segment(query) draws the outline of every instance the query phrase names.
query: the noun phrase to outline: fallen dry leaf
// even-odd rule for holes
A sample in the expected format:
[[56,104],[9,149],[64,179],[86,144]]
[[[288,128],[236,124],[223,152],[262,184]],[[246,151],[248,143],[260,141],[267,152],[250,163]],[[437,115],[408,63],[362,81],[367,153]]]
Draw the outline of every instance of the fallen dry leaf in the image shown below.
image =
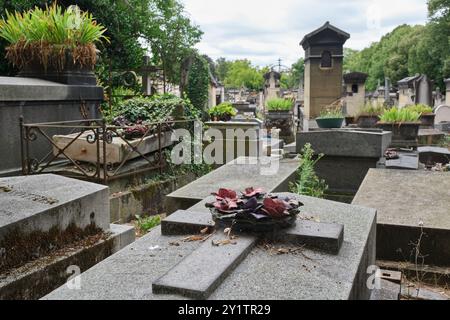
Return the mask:
[[199,232],[202,234],[204,234],[208,233],[209,229],[209,227],[207,227],[203,229]]
[[213,240],[212,243],[213,246],[220,246],[232,244],[233,245],[237,244],[237,242],[235,241],[233,241],[229,239],[224,239],[226,240]]

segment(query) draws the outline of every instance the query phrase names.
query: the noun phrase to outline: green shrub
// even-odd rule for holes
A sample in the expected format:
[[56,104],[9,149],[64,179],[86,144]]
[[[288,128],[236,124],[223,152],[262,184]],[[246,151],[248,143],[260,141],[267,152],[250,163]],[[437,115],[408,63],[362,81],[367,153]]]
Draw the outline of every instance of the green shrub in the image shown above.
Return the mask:
[[[114,108],[112,114],[107,117],[108,123],[119,117],[126,122],[132,123],[145,122],[164,122],[170,120],[176,112],[177,110],[182,109],[190,116],[195,118],[196,112],[188,100],[182,99],[172,95],[167,94],[163,95],[157,95],[150,97],[138,97],[127,100],[124,101]],[[177,117],[182,116],[177,113]]]
[[380,121],[384,123],[397,123],[414,122],[418,122],[419,119],[421,114],[415,111],[414,111],[407,108],[400,109],[395,107],[385,111],[384,112],[380,117]]
[[418,104],[416,105],[408,106],[407,109],[414,111],[421,114],[429,114],[433,113],[433,111],[432,107],[429,106],[424,104]]
[[288,99],[276,98],[275,98],[267,101],[267,107],[269,111],[288,111],[292,110],[293,106],[293,101]]
[[95,21],[91,14],[85,12],[81,12],[77,6],[72,6],[65,10],[55,4],[43,10],[37,7],[26,12],[6,13],[6,19],[0,20],[0,37],[6,40],[9,44],[6,56],[11,63],[20,68],[25,66],[37,59],[45,68],[49,65],[62,69],[65,63],[67,49],[72,55],[73,62],[82,66],[93,67],[96,61],[96,52],[95,43],[108,39],[103,35],[106,29]]
[[208,110],[208,114],[209,114],[212,120],[216,117],[220,120],[228,120],[232,118],[230,117],[236,116],[237,113],[236,110],[231,103],[226,102],[220,104],[213,107]]
[[324,180],[319,179],[316,174],[314,168],[317,163],[323,156],[322,154],[315,159],[314,155],[314,151],[309,143],[304,146],[301,152],[300,161],[300,165],[298,171],[298,178],[296,182],[290,184],[290,188],[291,192],[301,195],[312,196],[312,197],[323,198],[325,193],[328,188]]

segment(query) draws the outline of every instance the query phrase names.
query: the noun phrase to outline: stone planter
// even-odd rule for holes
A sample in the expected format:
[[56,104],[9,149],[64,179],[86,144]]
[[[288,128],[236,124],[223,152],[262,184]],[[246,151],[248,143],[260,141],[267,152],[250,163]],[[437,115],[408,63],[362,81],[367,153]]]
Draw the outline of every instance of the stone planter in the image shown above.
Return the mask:
[[[90,132],[83,133],[83,134],[65,150],[65,154],[73,160],[92,163],[97,163],[97,143],[88,143],[87,138]],[[111,144],[106,143],[106,163],[116,164],[121,162],[126,159],[128,161],[140,157],[139,153],[133,152],[131,147],[120,137],[114,137]],[[126,140],[133,146],[138,148],[139,152],[145,155],[159,150],[158,134],[154,134],[144,138],[141,143],[141,138],[130,140]],[[77,133],[67,135],[57,135],[53,136],[54,143],[61,149],[65,148],[79,134]],[[171,140],[172,132],[168,131],[161,134],[161,148],[165,148],[173,144]],[[102,165],[105,161],[103,158],[103,142],[100,140],[100,162]],[[58,151],[55,147],[52,152],[56,155]],[[60,158],[64,158],[63,154]]]
[[327,129],[336,128],[341,128],[343,124],[344,120],[344,118],[317,118],[316,121],[320,129],[321,128],[329,128]]
[[376,126],[386,131],[392,131],[392,142],[391,147],[403,147],[408,148],[413,147],[417,147],[418,136],[420,124],[420,122],[408,123],[388,123],[378,122]]
[[361,116],[358,116],[356,123],[357,122],[358,127],[363,128],[375,128],[377,123],[379,120],[379,119],[378,115],[359,115]]
[[433,113],[428,113],[430,114],[422,114],[420,117],[421,124],[421,128],[433,128],[434,126],[435,120],[435,116],[437,116]]
[[96,79],[93,68],[82,66],[73,62],[74,60],[72,54],[69,50],[66,50],[65,62],[61,69],[55,67],[54,65],[50,64],[45,68],[37,57],[31,59],[23,69],[19,71],[18,75],[19,77],[36,78],[47,80],[70,85],[96,85]]
[[294,116],[292,111],[270,111],[265,114],[265,120],[266,118],[265,124],[267,129],[276,128],[280,129],[279,139],[284,140],[285,144],[289,144],[295,141],[294,122]]

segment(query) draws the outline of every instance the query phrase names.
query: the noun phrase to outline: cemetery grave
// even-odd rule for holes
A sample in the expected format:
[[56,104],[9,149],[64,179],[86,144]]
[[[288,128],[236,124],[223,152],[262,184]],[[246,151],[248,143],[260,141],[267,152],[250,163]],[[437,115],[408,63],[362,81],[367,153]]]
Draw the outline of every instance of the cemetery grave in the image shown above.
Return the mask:
[[[1,250],[0,273],[0,299],[37,299],[63,284],[69,276],[65,271],[70,265],[77,265],[83,271],[134,241],[134,229],[131,227],[109,224],[109,211],[108,188],[103,186],[54,175],[41,175],[24,177],[0,178],[0,246]],[[45,276],[49,272],[53,277]]]
[[[246,235],[238,235],[235,245],[214,246],[212,241],[226,240],[227,236],[220,231],[203,241],[188,241],[191,231],[198,230],[196,234],[202,236],[200,231],[205,226],[211,226],[211,215],[205,205],[211,198],[205,200],[186,211],[178,211],[146,236],[82,274],[81,279],[86,285],[76,292],[63,286],[43,299],[174,299],[187,298],[234,299],[367,299],[371,294],[366,285],[366,268],[374,263],[375,222],[376,218],[375,210],[307,197],[294,196],[305,205],[301,211],[301,216],[314,220],[298,220],[296,230],[291,231],[300,237],[304,237],[306,231],[308,236],[313,238],[310,248],[301,248],[300,254],[294,254],[298,247],[291,248],[294,253],[290,253],[286,244],[278,248],[278,243],[262,245],[253,237]],[[340,223],[345,230],[341,250],[329,253],[320,249],[321,237],[328,238],[331,230]],[[213,270],[200,262],[212,260],[217,267]],[[318,225],[309,231],[302,229],[303,222],[307,226],[311,223]],[[123,289],[119,291],[113,289],[119,286]],[[279,270],[273,277],[273,270]]]

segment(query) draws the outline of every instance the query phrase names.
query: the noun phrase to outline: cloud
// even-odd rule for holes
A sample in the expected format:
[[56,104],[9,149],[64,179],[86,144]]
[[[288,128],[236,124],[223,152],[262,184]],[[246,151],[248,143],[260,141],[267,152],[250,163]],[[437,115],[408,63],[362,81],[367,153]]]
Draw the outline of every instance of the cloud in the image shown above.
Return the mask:
[[328,21],[337,27],[350,33],[351,37],[345,47],[361,49],[380,39],[382,35],[393,30],[397,26],[403,24],[425,24],[427,17],[427,11],[426,0],[318,0],[314,1],[306,0],[191,0],[181,0],[185,5],[186,11],[194,22],[199,25],[204,32],[203,40],[196,46],[199,50],[215,59],[222,57],[229,59],[250,59],[255,65],[264,66],[274,64],[280,58],[284,60],[283,64],[289,65],[305,54],[299,44],[304,35],[319,27]]

